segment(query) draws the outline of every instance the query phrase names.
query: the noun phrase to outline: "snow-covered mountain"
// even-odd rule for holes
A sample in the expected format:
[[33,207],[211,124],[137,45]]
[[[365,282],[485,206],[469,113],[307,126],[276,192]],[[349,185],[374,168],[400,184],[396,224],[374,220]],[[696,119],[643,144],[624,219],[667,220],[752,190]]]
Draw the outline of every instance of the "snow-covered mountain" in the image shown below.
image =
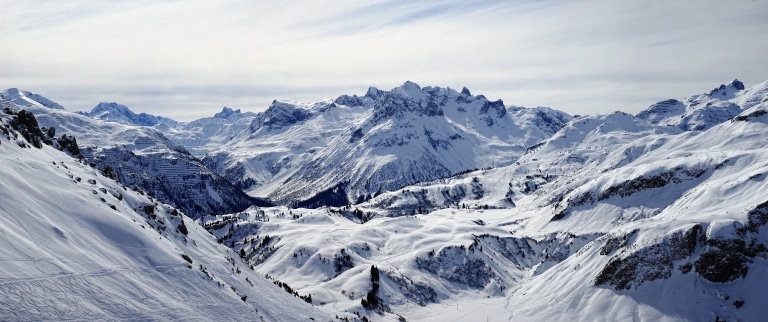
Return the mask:
[[256,115],[256,113],[248,112],[243,112],[239,109],[232,109],[225,106],[221,112],[215,114],[213,117],[203,118],[186,123],[179,123],[176,127],[164,126],[154,126],[158,129],[161,130],[172,140],[184,146],[193,156],[201,158],[210,152],[218,149],[234,137],[238,133],[247,129]]
[[325,147],[328,142],[353,125],[355,121],[365,113],[366,108],[362,106],[352,106],[337,104],[330,100],[313,104],[283,101],[274,101],[265,112],[258,113],[246,129],[236,134],[233,139],[205,156],[202,160],[208,167],[224,176],[246,191],[251,191],[270,182],[278,183],[278,178],[286,177],[308,162],[317,151]]
[[31,105],[41,107],[47,107],[47,108],[63,110],[63,106],[44,97],[43,96],[26,91],[22,91],[16,88],[10,88],[0,92],[0,98],[11,103],[23,106],[29,106]]
[[[220,244],[207,232],[184,214],[146,194],[137,192],[102,175],[100,171],[58,149],[49,131],[35,126],[27,111],[13,115],[0,112],[0,216],[0,260],[2,264],[0,271],[0,319],[21,321],[66,320],[235,320],[287,321],[306,320],[329,321],[330,317],[252,270],[234,251]],[[33,135],[44,140],[27,140]],[[48,141],[38,146],[35,142]]]
[[249,127],[256,114],[251,112],[243,112],[239,109],[233,109],[226,107],[212,117],[203,118],[189,122],[179,122],[170,118],[142,113],[137,114],[130,110],[127,106],[115,103],[109,103],[101,102],[89,112],[76,112],[79,114],[102,121],[119,123],[127,125],[152,127],[157,130],[162,132],[174,142],[183,146],[195,157],[202,157],[206,154],[219,148],[225,143],[232,139],[235,134]]
[[108,122],[115,122],[129,125],[144,126],[153,126],[161,124],[168,126],[175,127],[179,125],[179,122],[169,118],[142,113],[137,114],[130,110],[127,106],[112,102],[101,102],[89,112],[77,112],[80,114],[96,119]]
[[707,93],[688,97],[682,101],[671,99],[655,103],[645,110],[638,113],[637,117],[654,124],[675,126],[687,131],[696,130],[701,131],[730,119],[747,109],[768,99],[768,81],[746,90],[744,84],[738,80],[734,80],[726,85],[721,85]]
[[324,209],[254,208],[233,215],[203,218],[202,224],[225,244],[232,246],[260,271],[313,295],[313,302],[327,310],[358,312],[374,319],[443,320],[551,321],[567,317],[574,320],[749,321],[764,319],[763,300],[768,294],[763,286],[768,280],[768,198],[764,195],[768,165],[768,108],[764,83],[738,90],[733,82],[707,98],[738,105],[740,111],[731,117],[707,119],[703,128],[682,128],[621,113],[576,118],[508,165],[464,173],[387,192],[356,206]]
[[248,190],[251,195],[266,197],[274,202],[314,207],[325,205],[345,205],[366,200],[375,195],[421,181],[435,180],[469,170],[511,164],[529,147],[550,136],[572,117],[567,114],[547,108],[507,108],[501,100],[491,102],[482,95],[473,96],[466,88],[460,92],[447,88],[423,87],[411,82],[406,83],[388,92],[371,87],[365,96],[341,96],[335,100],[306,105],[276,101],[250,125],[251,133],[243,133],[203,160],[207,165]]
[[23,101],[24,105],[15,104],[11,101],[3,100],[5,106],[12,110],[25,109],[35,115],[41,126],[56,128],[59,132],[80,138],[79,144],[82,155],[106,174],[133,188],[148,192],[160,201],[181,209],[190,216],[197,218],[203,215],[228,213],[242,210],[254,204],[268,204],[250,197],[226,180],[207,168],[182,146],[170,140],[159,131],[151,127],[127,125],[115,122],[105,122],[61,109],[51,109],[32,102]]
[[[266,112],[248,115],[229,109],[198,123],[201,143],[213,138],[224,145],[206,155],[203,163],[253,195],[268,197],[285,205],[274,207],[254,207],[224,215],[201,214],[195,224],[149,196],[163,192],[161,187],[143,194],[105,179],[102,165],[113,164],[152,182],[178,171],[151,163],[186,164],[195,161],[177,141],[188,128],[161,125],[139,127],[99,121],[26,100],[0,99],[16,117],[2,116],[8,133],[0,137],[5,176],[13,177],[0,188],[15,213],[29,207],[44,214],[60,212],[39,200],[71,200],[90,209],[102,208],[127,224],[126,229],[144,224],[152,242],[139,238],[151,250],[137,260],[128,241],[109,243],[108,255],[87,255],[100,263],[143,261],[168,265],[153,245],[170,245],[168,258],[184,253],[193,260],[192,269],[180,267],[172,272],[199,272],[185,280],[188,286],[210,278],[233,287],[219,287],[216,300],[236,309],[227,296],[237,299],[246,285],[237,284],[237,267],[248,265],[284,289],[340,320],[499,321],[606,320],[698,321],[736,320],[757,321],[764,319],[763,300],[768,294],[763,286],[768,280],[768,199],[765,195],[768,170],[768,81],[749,87],[735,80],[704,94],[660,102],[635,116],[623,112],[574,118],[552,109],[508,107],[469,92],[407,83],[388,92],[372,88],[363,96],[346,96],[312,104],[275,100]],[[2,256],[12,259],[22,246],[63,235],[71,253],[80,248],[71,231],[55,224],[57,216],[34,213],[18,220],[44,219],[21,223],[35,238],[2,234],[11,245]],[[41,276],[26,278],[17,267],[8,270],[22,289],[44,288],[32,282],[70,266],[58,264],[39,268]],[[222,245],[201,246],[205,251],[226,246],[248,263],[229,255],[224,263],[198,248],[205,229]],[[186,187],[200,203],[230,196],[209,191],[210,178]],[[80,214],[86,240],[109,235],[92,223],[90,211]],[[167,318],[207,317],[209,305],[192,304],[199,308]],[[249,301],[242,304],[245,310],[256,308],[266,321],[281,315]],[[130,274],[103,288],[130,300],[112,285],[139,283]],[[49,184],[25,184],[25,179],[36,182],[35,170],[55,179]],[[22,107],[32,112],[44,129],[33,130],[31,115],[18,113]],[[66,153],[93,161],[100,172],[74,160]],[[177,308],[197,293],[183,293],[171,306]],[[287,302],[286,310],[299,304],[298,312],[316,312],[300,303]],[[153,277],[142,277],[141,292],[148,292]],[[335,203],[340,207],[290,208],[286,205],[316,206]],[[215,145],[193,142],[201,154]],[[126,312],[121,306],[102,308],[98,312]],[[8,197],[11,191],[21,191],[35,198]],[[34,159],[29,153],[66,157]],[[178,228],[183,221],[190,232],[185,237]],[[123,148],[116,152],[108,147],[116,142]],[[8,308],[19,304],[6,300],[0,302]],[[183,172],[177,177],[187,181],[191,173]],[[175,275],[157,284],[176,282]],[[208,292],[207,287],[195,286],[196,292]]]

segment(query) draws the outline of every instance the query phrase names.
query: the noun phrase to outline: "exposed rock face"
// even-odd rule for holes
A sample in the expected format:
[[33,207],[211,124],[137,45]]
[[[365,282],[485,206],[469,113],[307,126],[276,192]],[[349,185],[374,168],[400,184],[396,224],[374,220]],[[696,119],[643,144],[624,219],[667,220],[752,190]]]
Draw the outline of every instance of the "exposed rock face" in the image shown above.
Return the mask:
[[614,252],[618,251],[603,268],[594,280],[594,285],[609,285],[618,290],[627,290],[653,280],[670,278],[673,270],[677,269],[684,273],[688,273],[692,270],[702,278],[714,283],[725,283],[744,278],[748,274],[750,265],[756,257],[768,258],[768,247],[757,238],[768,222],[768,202],[759,205],[749,212],[747,223],[734,230],[735,234],[729,237],[715,236],[707,236],[702,225],[697,224],[686,230],[673,233],[656,244],[629,248],[627,242],[636,231],[623,236],[607,238],[600,255],[609,255]]
[[[43,144],[51,146],[59,150],[65,151],[73,156],[82,158],[79,147],[75,138],[64,134],[58,138],[55,137],[56,131],[54,127],[47,128],[43,127],[39,127],[38,121],[33,114],[23,109],[18,112],[14,112],[9,109],[5,109],[5,113],[12,116],[9,123],[10,127],[18,132],[28,143],[37,148],[42,148]],[[3,133],[10,137],[10,133],[7,128],[3,128]]]
[[[277,101],[252,121],[250,135],[237,145],[253,145],[252,141],[282,141],[287,143],[277,147],[269,147],[252,158],[235,160],[222,156],[234,154],[234,146],[207,156],[204,162],[234,181],[243,181],[254,195],[264,195],[276,203],[310,207],[350,204],[418,182],[430,181],[470,170],[514,161],[530,145],[537,143],[564,125],[571,117],[564,113],[549,109],[506,108],[501,100],[490,101],[482,95],[471,96],[468,90],[459,93],[451,89],[435,87],[421,87],[411,81],[386,92],[371,87],[364,97],[344,95],[331,102],[316,103],[310,106]],[[296,141],[298,129],[315,133],[322,130],[318,137]],[[338,124],[344,127],[329,130]]]

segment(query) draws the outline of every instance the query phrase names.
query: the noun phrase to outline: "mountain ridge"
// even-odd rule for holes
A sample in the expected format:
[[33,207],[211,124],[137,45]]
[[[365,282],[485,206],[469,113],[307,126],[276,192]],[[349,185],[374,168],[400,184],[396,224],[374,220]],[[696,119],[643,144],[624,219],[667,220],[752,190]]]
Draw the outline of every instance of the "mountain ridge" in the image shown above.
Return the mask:
[[[422,87],[412,82],[408,82],[388,92],[371,87],[363,97],[343,95],[330,102],[326,101],[310,104],[300,104],[276,101],[250,125],[250,135],[237,137],[231,142],[202,159],[206,164],[232,180],[245,180],[243,188],[253,191],[252,195],[268,197],[273,201],[314,207],[324,205],[325,194],[336,205],[353,203],[379,193],[418,181],[430,180],[460,172],[506,162],[523,152],[527,146],[535,144],[570,118],[567,114],[547,109],[506,108],[501,100],[489,101],[483,96],[471,96],[467,90],[460,93],[451,89],[436,87]],[[274,156],[256,153],[253,157],[234,159],[227,155],[254,153],[239,150],[253,151],[255,146],[250,141],[296,142],[292,151],[269,149]],[[354,168],[352,159],[367,159],[378,165],[368,169]],[[473,147],[483,150],[482,156],[494,156],[487,160],[458,159],[450,154],[464,157],[478,153]],[[308,141],[292,131],[300,128],[306,133],[319,132],[323,134]],[[377,176],[406,179],[382,186]],[[343,170],[328,169],[327,165],[341,166]],[[453,151],[458,143],[462,152]],[[418,168],[431,164],[440,166],[425,168]],[[258,165],[259,159],[270,163]],[[364,182],[363,177],[375,179]],[[450,164],[441,164],[450,159]]]
[[[321,298],[348,307],[366,309],[396,320],[393,312],[409,319],[440,321],[449,318],[476,319],[485,315],[503,320],[556,320],[567,314],[590,320],[760,320],[765,290],[754,286],[767,281],[768,250],[766,201],[759,192],[765,189],[767,143],[762,136],[768,128],[768,110],[762,83],[737,91],[730,99],[711,98],[712,105],[758,101],[729,118],[715,118],[702,129],[655,124],[624,112],[574,118],[540,144],[530,145],[519,159],[508,165],[470,171],[454,176],[406,186],[352,206],[309,209],[279,207],[250,209],[241,214],[203,219],[204,225],[213,225],[212,233],[242,250],[258,270],[297,285],[300,290],[330,292]],[[380,275],[379,287],[370,288],[371,266],[376,266]],[[256,226],[258,231],[271,231],[269,247],[260,246],[265,236],[250,233]],[[377,305],[369,306],[375,296]]]
[[[223,174],[241,188],[272,196],[283,206],[256,206],[226,214],[202,214],[196,222],[208,231],[260,273],[306,298],[322,311],[343,319],[409,320],[482,319],[482,315],[505,320],[555,320],[573,313],[586,320],[760,320],[765,290],[753,286],[768,282],[768,203],[759,191],[765,191],[768,147],[763,135],[768,128],[768,81],[747,87],[736,80],[701,94],[658,102],[636,115],[620,112],[601,115],[572,117],[552,109],[508,106],[462,89],[422,87],[412,81],[386,92],[371,86],[364,96],[347,95],[311,104],[274,100],[270,111],[242,118],[234,110],[223,108],[220,116],[239,120],[238,130],[202,162],[215,172]],[[78,139],[88,158],[89,142],[131,141],[130,152],[138,156],[185,148],[152,127],[134,127],[90,121],[32,104],[28,110],[40,113],[41,125],[64,120],[63,132],[93,134],[92,127],[117,130],[109,137]],[[124,209],[107,195],[107,186],[101,207]],[[124,160],[147,167],[124,153],[108,162]],[[0,148],[14,147],[13,140],[0,138]],[[194,189],[205,190],[212,180],[205,179]],[[217,200],[216,195],[206,192],[200,199]],[[141,135],[149,135],[152,142],[134,139]],[[15,105],[2,99],[3,107]]]
[[[148,192],[163,202],[181,209],[191,217],[196,218],[213,213],[226,213],[243,210],[254,204],[270,205],[262,200],[250,197],[208,168],[188,152],[186,148],[170,139],[154,127],[128,125],[118,122],[106,122],[61,109],[53,109],[28,102],[23,107],[3,99],[4,105],[10,110],[17,110],[25,109],[33,114],[41,126],[58,129],[58,131],[79,138],[80,151],[85,158],[99,169],[128,186]],[[106,108],[125,108],[110,103]]]

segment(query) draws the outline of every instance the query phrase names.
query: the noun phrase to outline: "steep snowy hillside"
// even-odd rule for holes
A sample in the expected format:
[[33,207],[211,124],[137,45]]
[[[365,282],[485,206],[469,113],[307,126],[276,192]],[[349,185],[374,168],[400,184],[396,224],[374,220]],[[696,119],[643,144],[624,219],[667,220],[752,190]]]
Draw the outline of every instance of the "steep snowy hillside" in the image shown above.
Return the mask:
[[179,122],[169,118],[142,113],[136,114],[130,110],[127,106],[115,103],[101,102],[89,112],[77,112],[80,114],[99,120],[110,122],[115,122],[129,125],[142,126],[148,126],[163,125],[173,127],[179,126]]
[[671,99],[655,103],[645,110],[637,114],[638,117],[654,124],[675,126],[685,130],[705,130],[709,128],[732,118],[746,109],[766,101],[768,97],[768,81],[746,89],[743,83],[734,79],[730,84],[720,86],[705,94],[691,96],[682,101]]
[[306,104],[295,102],[274,101],[266,111],[257,115],[246,130],[240,132],[230,141],[204,157],[202,161],[211,169],[227,178],[243,190],[250,191],[272,182],[279,182],[278,178],[286,177],[308,162],[317,151],[325,147],[329,141],[337,136],[345,129],[351,126],[367,110],[361,106],[349,106],[335,103],[331,101]]
[[0,219],[0,260],[3,264],[0,270],[0,319],[36,321],[47,320],[257,320],[265,321],[330,320],[328,316],[256,273],[230,249],[218,244],[212,236],[179,211],[143,193],[134,191],[101,175],[99,171],[56,149],[53,141],[38,146],[24,137],[50,138],[49,132],[33,126],[25,115],[11,115],[0,112]]
[[[427,182],[383,194],[357,206],[362,210],[382,212],[394,216],[422,213],[450,207],[469,208],[514,208],[517,199],[534,194],[541,187],[557,179],[566,179],[573,182],[626,164],[635,157],[664,142],[668,136],[680,133],[680,129],[652,125],[625,113],[618,112],[608,115],[584,116],[573,120],[549,138],[529,148],[513,165],[464,173],[448,178]],[[637,140],[646,140],[650,143],[640,151],[630,144]]]
[[63,110],[64,108],[60,105],[41,96],[27,91],[22,91],[16,88],[10,88],[0,93],[0,99],[11,102],[11,103],[23,106],[29,106],[31,105],[41,107],[45,107],[53,109],[58,109]]
[[117,179],[125,185],[139,188],[148,192],[163,202],[179,208],[194,218],[207,214],[221,214],[242,210],[253,204],[264,205],[268,204],[248,196],[225,179],[208,169],[197,159],[192,156],[180,145],[171,141],[158,131],[150,127],[133,126],[112,122],[104,122],[63,110],[55,110],[30,103],[20,106],[8,101],[4,101],[4,106],[16,111],[24,109],[33,113],[40,125],[78,137],[82,155],[106,174]]
[[[510,307],[525,307],[518,313],[546,318],[544,299],[563,299],[546,306],[548,310],[581,312],[585,321],[607,315],[610,319],[630,319],[634,316],[652,320],[760,320],[762,308],[759,299],[767,295],[765,289],[752,287],[766,282],[768,253],[765,226],[768,221],[768,198],[757,192],[766,190],[766,141],[761,138],[768,128],[767,106],[755,106],[735,118],[699,134],[680,134],[653,150],[637,156],[632,162],[594,177],[583,185],[563,185],[551,192],[563,199],[530,219],[525,229],[541,232],[567,230],[577,234],[596,230],[608,232],[578,254],[525,284],[516,292],[527,296],[511,297]],[[543,288],[545,282],[568,286],[556,290]],[[646,142],[638,141],[635,145],[640,149]]]
[[[399,319],[437,321],[455,320],[538,321],[560,320],[565,316],[575,320],[713,321],[718,320],[763,320],[763,301],[768,291],[760,286],[768,281],[768,197],[760,193],[767,190],[768,160],[768,107],[762,100],[731,118],[700,131],[684,131],[680,128],[650,124],[624,112],[573,119],[551,137],[532,147],[512,164],[423,183],[380,195],[357,206],[319,209],[252,208],[242,213],[202,219],[204,227],[243,255],[259,271],[290,284],[301,293],[313,293],[313,302],[328,311],[340,310],[383,321]],[[754,87],[736,92],[732,99],[744,98],[744,92],[762,92]]]
[[[343,96],[330,103],[325,102],[309,106],[276,102],[251,125],[251,134],[237,138],[220,150],[207,156],[203,162],[234,181],[240,178],[241,186],[256,196],[264,196],[277,203],[314,207],[325,205],[344,205],[369,199],[375,195],[421,181],[433,180],[474,169],[511,164],[528,148],[557,131],[571,116],[549,109],[506,108],[500,100],[492,102],[481,96],[472,96],[466,88],[462,92],[436,87],[421,87],[411,82],[389,91],[371,88],[364,97]],[[254,142],[285,142],[253,154]]]

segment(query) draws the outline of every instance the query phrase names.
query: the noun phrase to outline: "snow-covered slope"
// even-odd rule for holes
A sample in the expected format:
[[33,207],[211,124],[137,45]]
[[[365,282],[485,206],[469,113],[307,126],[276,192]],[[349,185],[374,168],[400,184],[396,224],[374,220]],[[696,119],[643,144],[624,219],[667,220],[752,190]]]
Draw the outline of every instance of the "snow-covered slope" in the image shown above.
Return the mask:
[[[469,170],[511,164],[529,147],[550,136],[572,117],[550,109],[507,108],[500,100],[492,102],[481,96],[472,96],[466,88],[461,92],[439,87],[421,87],[411,82],[389,91],[371,88],[364,97],[342,96],[333,101],[304,105],[277,101],[252,123],[250,134],[240,136],[203,160],[207,165],[234,181],[241,180],[241,186],[256,196],[264,196],[277,203],[311,206],[350,204],[366,200],[375,195],[421,181],[433,180]],[[255,145],[265,146],[269,144],[273,146],[256,150]]]
[[52,109],[30,103],[19,105],[3,100],[5,106],[13,110],[25,109],[33,113],[41,125],[78,138],[81,152],[85,158],[107,174],[117,179],[125,185],[146,191],[160,200],[181,209],[194,218],[207,214],[221,214],[242,210],[253,204],[266,204],[248,196],[225,179],[208,169],[197,159],[190,155],[184,147],[170,140],[157,130],[151,127],[126,125],[114,122],[104,122],[64,110]]
[[625,113],[582,117],[572,120],[551,137],[527,149],[526,153],[508,166],[478,170],[385,193],[357,206],[319,209],[252,208],[243,213],[202,219],[205,226],[226,244],[243,253],[257,270],[313,295],[313,301],[327,310],[354,312],[377,320],[397,320],[399,315],[411,320],[443,321],[448,320],[542,321],[561,320],[631,320],[668,321],[763,320],[763,302],[768,290],[758,286],[768,283],[768,198],[760,192],[767,191],[768,159],[768,106],[753,95],[746,99],[743,92],[759,93],[762,85],[740,91],[731,98],[756,102],[733,117],[695,132],[651,123]]
[[16,88],[10,88],[0,92],[0,98],[15,104],[23,106],[27,106],[31,105],[41,107],[45,107],[53,109],[58,109],[63,110],[64,108],[60,105],[40,95],[36,94],[26,91],[22,91]]
[[[543,308],[557,312],[579,312],[583,320],[602,319],[622,320],[637,317],[650,320],[760,320],[762,310],[759,299],[766,295],[765,290],[752,286],[765,283],[768,252],[765,226],[768,221],[768,198],[758,192],[766,190],[765,172],[768,167],[765,157],[768,146],[761,136],[768,128],[766,106],[758,106],[742,112],[736,119],[718,125],[700,134],[679,134],[649,152],[647,142],[636,141],[637,152],[645,144],[645,151],[628,164],[583,181],[560,185],[549,193],[562,198],[529,222],[526,229],[539,232],[568,230],[577,234],[589,231],[608,232],[578,254],[523,285],[510,300],[510,307],[525,307],[518,313],[544,319],[549,315]],[[544,281],[567,286],[557,290],[544,288]],[[546,306],[545,299],[563,298]]]
[[323,148],[343,131],[353,125],[366,111],[365,107],[337,104],[332,101],[327,101],[310,104],[286,101],[274,101],[266,111],[258,114],[247,128],[236,135],[232,140],[205,156],[202,160],[208,167],[224,176],[246,191],[251,191],[272,182],[278,183],[279,179],[288,176],[314,157],[315,153]]
[[108,122],[115,122],[129,125],[142,126],[148,126],[163,125],[173,127],[179,126],[179,122],[169,118],[142,113],[136,114],[130,110],[127,106],[115,103],[116,102],[101,102],[89,112],[79,112],[79,114],[87,116],[96,119]]
[[16,117],[0,112],[0,238],[0,294],[0,320],[50,320],[261,320],[265,321],[330,320],[328,316],[278,287],[255,272],[230,249],[220,244],[200,226],[171,206],[160,203],[148,195],[136,192],[102,175],[94,168],[45,144],[37,149],[10,125]]
[[[768,81],[748,88],[736,81],[682,101],[661,102],[634,117],[624,112],[574,118],[552,110],[508,107],[468,93],[407,83],[388,92],[371,88],[365,96],[346,96],[313,104],[275,101],[266,112],[255,115],[250,125],[205,159],[205,163],[256,195],[311,206],[339,201],[342,206],[320,208],[256,207],[226,215],[200,217],[199,223],[256,270],[287,290],[304,298],[332,316],[345,319],[444,321],[486,321],[621,320],[672,321],[763,320],[768,266],[768,198],[762,192],[767,191],[768,159]],[[111,191],[122,187],[102,183],[100,174],[94,174],[95,186],[86,181],[88,167],[79,164],[70,184],[91,191],[94,202],[121,216],[127,210],[119,202],[127,203],[153,230],[165,232],[169,243],[178,218],[160,204],[143,213],[148,197],[126,190],[117,204]],[[182,148],[162,136],[154,136],[148,145],[130,135],[160,135],[150,128],[119,129],[120,124],[97,122],[46,109],[40,119],[63,120],[79,133],[109,133],[104,126],[117,130],[97,143],[130,141],[135,155]],[[0,141],[0,151],[42,151],[65,155],[48,147],[36,150],[19,137],[46,137],[48,129]],[[47,169],[54,177],[55,160],[15,162],[10,159],[11,169]],[[216,200],[211,193],[199,195],[201,199]],[[151,212],[166,223],[153,222]],[[178,246],[192,258],[192,250]],[[16,106],[6,99],[2,106]],[[23,185],[18,177],[12,185]]]
[[730,119],[747,109],[768,99],[768,81],[746,89],[743,83],[736,79],[726,85],[721,85],[708,93],[691,96],[682,101],[671,99],[655,103],[645,110],[637,114],[638,117],[654,124],[676,126],[684,130],[704,130]]
[[238,133],[247,129],[257,114],[250,112],[243,112],[239,109],[234,110],[225,106],[221,112],[215,114],[213,117],[203,118],[186,123],[180,123],[175,127],[159,125],[154,127],[159,130],[163,131],[170,139],[184,146],[190,153],[196,157],[202,157],[212,151],[219,149],[230,140]]
[[221,112],[217,113],[212,117],[203,118],[189,122],[179,122],[169,118],[142,113],[137,114],[130,110],[127,106],[115,103],[101,102],[89,112],[79,112],[77,113],[91,118],[108,122],[114,122],[128,125],[152,127],[163,133],[174,142],[183,146],[195,157],[202,157],[206,154],[219,148],[233,138],[235,134],[248,128],[256,114],[251,112],[243,112],[239,109],[234,110],[225,106]]
[[608,115],[584,116],[574,119],[549,138],[529,148],[513,165],[468,172],[448,178],[427,182],[382,194],[365,203],[359,205],[359,209],[383,211],[392,216],[414,214],[450,207],[473,208],[515,208],[515,201],[522,196],[533,195],[540,187],[557,179],[566,178],[574,182],[580,178],[589,178],[595,174],[625,165],[638,155],[642,154],[645,150],[638,150],[630,145],[635,140],[649,140],[649,149],[663,142],[667,136],[682,132],[677,128],[652,125],[625,113],[617,112]]

